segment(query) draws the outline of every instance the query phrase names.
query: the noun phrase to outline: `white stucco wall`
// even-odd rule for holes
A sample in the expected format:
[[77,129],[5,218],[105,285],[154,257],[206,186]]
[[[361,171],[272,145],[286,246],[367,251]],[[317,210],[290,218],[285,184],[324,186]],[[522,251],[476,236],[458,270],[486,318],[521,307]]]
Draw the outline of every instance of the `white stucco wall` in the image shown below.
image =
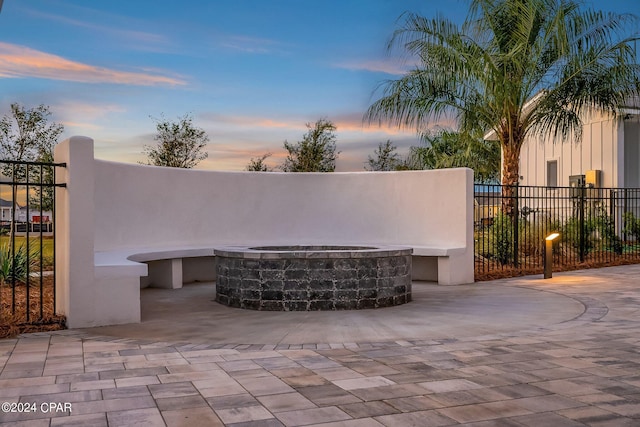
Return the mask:
[[461,169],[455,170],[376,173],[366,172],[342,173],[279,173],[199,171],[97,161],[95,165],[95,251],[103,251],[132,247],[162,247],[174,245],[292,244],[310,243],[443,245],[454,247],[466,246],[469,239],[468,229],[457,225],[465,222],[468,171]]
[[[94,253],[121,250],[195,246],[307,244],[375,244],[423,246],[445,248],[465,248],[464,253],[456,252],[458,267],[451,268],[451,281],[455,283],[473,282],[473,172],[467,168],[430,171],[325,173],[279,173],[200,171],[147,166],[94,160],[92,139],[75,136],[56,147],[56,161],[68,161],[67,173],[60,175],[59,182],[67,182],[67,189],[60,189],[58,195],[58,234],[60,311],[67,314],[71,327],[139,321],[139,303],[131,295],[121,298],[108,290],[140,285],[130,276],[102,264],[94,269]],[[131,313],[116,321],[109,318],[109,307],[126,306]],[[85,301],[81,316],[76,316],[71,299],[76,293]],[[134,276],[141,271],[133,264]]]

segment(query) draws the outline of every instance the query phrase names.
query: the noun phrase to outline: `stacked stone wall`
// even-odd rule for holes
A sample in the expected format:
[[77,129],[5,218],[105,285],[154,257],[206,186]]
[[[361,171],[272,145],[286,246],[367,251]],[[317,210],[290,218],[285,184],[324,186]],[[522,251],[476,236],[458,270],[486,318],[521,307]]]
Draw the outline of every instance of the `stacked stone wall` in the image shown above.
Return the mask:
[[312,252],[302,250],[255,253],[216,251],[217,268],[216,301],[229,306],[253,310],[286,311],[341,310],[376,308],[399,305],[411,301],[411,249],[383,250],[344,250],[323,252],[314,248]]

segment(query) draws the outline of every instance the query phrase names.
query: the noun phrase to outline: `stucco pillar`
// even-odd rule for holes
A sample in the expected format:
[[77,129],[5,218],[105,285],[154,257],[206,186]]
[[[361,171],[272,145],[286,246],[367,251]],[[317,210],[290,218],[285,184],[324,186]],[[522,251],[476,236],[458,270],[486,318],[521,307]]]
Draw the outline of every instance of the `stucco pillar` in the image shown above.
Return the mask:
[[66,188],[56,188],[56,221],[55,228],[56,238],[55,242],[56,258],[56,312],[67,315],[67,326],[71,328],[90,325],[97,307],[94,288],[94,182],[95,178],[94,165],[94,141],[88,137],[74,136],[62,142],[55,147],[54,158],[56,162],[66,163],[66,168],[59,169],[56,173],[56,183],[66,183]]

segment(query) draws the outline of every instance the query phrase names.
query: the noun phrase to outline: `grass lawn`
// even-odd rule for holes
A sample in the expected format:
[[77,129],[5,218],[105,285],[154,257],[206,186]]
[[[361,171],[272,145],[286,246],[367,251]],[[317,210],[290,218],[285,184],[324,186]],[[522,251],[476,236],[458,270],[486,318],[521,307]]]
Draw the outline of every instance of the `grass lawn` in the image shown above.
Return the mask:
[[[39,264],[40,245],[42,244],[43,270],[49,270],[53,268],[54,241],[53,237],[47,237],[43,236],[41,243],[40,237],[29,237],[29,252],[37,254],[34,261]],[[15,239],[16,248],[22,247],[26,248],[27,242],[26,237],[20,236],[16,236]],[[11,245],[11,237],[7,235],[2,235],[0,238],[0,248]]]

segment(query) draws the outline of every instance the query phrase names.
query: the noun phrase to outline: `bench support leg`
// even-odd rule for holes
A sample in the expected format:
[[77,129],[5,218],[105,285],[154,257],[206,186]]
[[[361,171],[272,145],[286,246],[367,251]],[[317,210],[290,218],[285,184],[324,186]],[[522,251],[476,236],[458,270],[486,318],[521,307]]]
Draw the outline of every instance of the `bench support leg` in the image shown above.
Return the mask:
[[150,286],[160,288],[175,289],[182,288],[183,279],[182,268],[182,259],[178,258],[179,259],[172,259],[149,262],[149,276]]
[[[463,254],[446,257],[438,257],[438,284],[443,285],[452,285],[469,284],[474,282],[473,258],[469,259],[470,254]],[[470,256],[474,256],[472,252]]]
[[414,255],[412,259],[412,280],[423,280],[436,282],[440,285],[456,285],[473,283],[474,279],[473,263],[473,259],[468,259],[469,254],[459,254],[461,255],[441,256],[418,256]]

